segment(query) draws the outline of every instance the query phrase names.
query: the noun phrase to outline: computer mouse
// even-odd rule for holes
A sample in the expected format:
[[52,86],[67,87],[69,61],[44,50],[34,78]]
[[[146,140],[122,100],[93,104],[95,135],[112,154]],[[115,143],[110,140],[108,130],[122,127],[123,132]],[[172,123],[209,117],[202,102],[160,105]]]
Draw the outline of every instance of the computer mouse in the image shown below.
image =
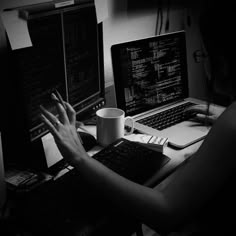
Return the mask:
[[78,131],[77,132],[77,133],[80,137],[83,143],[83,146],[86,151],[88,151],[93,148],[93,147],[97,145],[97,141],[93,135],[86,132]]

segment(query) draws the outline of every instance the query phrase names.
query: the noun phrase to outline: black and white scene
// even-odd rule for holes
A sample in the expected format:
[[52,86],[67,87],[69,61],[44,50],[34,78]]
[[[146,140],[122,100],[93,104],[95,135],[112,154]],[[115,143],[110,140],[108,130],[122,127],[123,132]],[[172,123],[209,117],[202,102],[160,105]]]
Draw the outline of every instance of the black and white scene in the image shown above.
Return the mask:
[[209,0],[190,1],[185,0],[0,0],[0,163],[0,236],[161,236],[234,235],[236,200],[236,158],[234,148],[236,144],[236,79],[234,74],[236,40],[234,30],[234,3]]

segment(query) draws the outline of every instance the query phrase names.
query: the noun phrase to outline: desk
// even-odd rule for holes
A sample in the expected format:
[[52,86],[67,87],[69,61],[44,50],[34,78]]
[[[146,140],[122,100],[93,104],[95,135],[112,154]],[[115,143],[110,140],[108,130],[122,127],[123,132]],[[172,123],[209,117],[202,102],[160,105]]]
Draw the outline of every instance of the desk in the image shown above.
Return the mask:
[[[146,184],[149,186],[154,186],[152,185],[158,182],[159,182],[175,171],[178,167],[186,161],[196,152],[201,145],[203,141],[199,141],[183,149],[175,149],[168,146],[164,147],[164,149],[163,153],[170,158],[170,161],[155,174],[152,178],[148,180]],[[85,130],[95,136],[96,136],[96,131],[95,126],[85,126],[84,129]],[[98,147],[96,147],[90,151],[89,154],[92,155],[101,149]]]
[[[91,190],[80,177],[73,178],[69,177],[69,181],[65,178],[59,179],[55,182],[49,182],[29,193],[24,195],[19,195],[15,201],[15,207],[12,213],[12,219],[9,223],[9,228],[15,229],[19,232],[31,232],[33,236],[42,235],[58,236],[87,235],[104,235],[120,236],[131,235],[136,225],[127,214],[125,217],[119,210],[113,209],[112,204],[101,198],[99,194],[91,193]],[[169,175],[167,179],[171,179],[173,171],[200,147],[201,141],[181,150],[175,150],[169,147],[164,148],[164,154],[172,159],[148,181],[147,185],[153,185],[153,183],[159,182]],[[95,136],[95,126],[86,126],[85,129]],[[99,146],[89,152],[90,155],[99,150]],[[161,182],[157,187],[160,188],[163,186]],[[166,183],[166,178],[162,183]],[[121,231],[125,228],[125,232]]]

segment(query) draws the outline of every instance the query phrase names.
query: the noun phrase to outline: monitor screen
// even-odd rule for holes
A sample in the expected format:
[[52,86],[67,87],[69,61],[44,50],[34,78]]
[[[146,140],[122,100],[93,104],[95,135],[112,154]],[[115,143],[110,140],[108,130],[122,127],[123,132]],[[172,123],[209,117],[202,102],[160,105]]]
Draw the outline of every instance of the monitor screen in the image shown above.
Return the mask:
[[42,105],[56,115],[56,110],[55,105],[50,98],[51,93],[55,88],[59,91],[63,99],[71,104],[74,108],[78,115],[82,112],[92,108],[95,105],[103,100],[103,90],[102,63],[99,59],[101,53],[98,28],[94,6],[88,7],[75,6],[69,8],[29,14],[27,20],[31,41],[34,46],[12,51],[18,70],[19,74],[17,83],[23,96],[22,98],[25,105],[25,111],[31,142],[47,133],[47,129],[40,119],[40,113],[39,106]]
[[117,98],[117,106],[125,111],[127,115],[135,115],[180,99],[187,97],[188,93],[187,67],[186,54],[186,50],[185,31],[180,31],[178,32],[171,33],[120,43],[112,46],[112,57],[115,86]]

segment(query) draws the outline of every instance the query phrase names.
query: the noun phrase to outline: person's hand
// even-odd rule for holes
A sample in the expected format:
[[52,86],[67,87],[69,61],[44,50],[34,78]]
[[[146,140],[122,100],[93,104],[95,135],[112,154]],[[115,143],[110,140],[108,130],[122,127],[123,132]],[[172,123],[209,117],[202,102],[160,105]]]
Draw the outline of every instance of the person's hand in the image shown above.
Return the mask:
[[63,101],[63,105],[59,102],[55,94],[52,94],[52,98],[55,102],[59,116],[58,118],[42,106],[40,106],[41,112],[42,112],[41,116],[43,121],[53,136],[58,147],[63,157],[72,165],[79,161],[82,157],[88,156],[82,145],[78,136],[75,125],[76,123],[76,114],[72,106],[68,103]]
[[194,117],[194,121],[195,120],[201,123],[213,124],[223,112],[225,109],[225,108],[218,106],[211,106],[210,104],[209,109],[207,105],[196,105],[190,107],[185,110],[187,112],[191,112],[196,113],[196,117]]

